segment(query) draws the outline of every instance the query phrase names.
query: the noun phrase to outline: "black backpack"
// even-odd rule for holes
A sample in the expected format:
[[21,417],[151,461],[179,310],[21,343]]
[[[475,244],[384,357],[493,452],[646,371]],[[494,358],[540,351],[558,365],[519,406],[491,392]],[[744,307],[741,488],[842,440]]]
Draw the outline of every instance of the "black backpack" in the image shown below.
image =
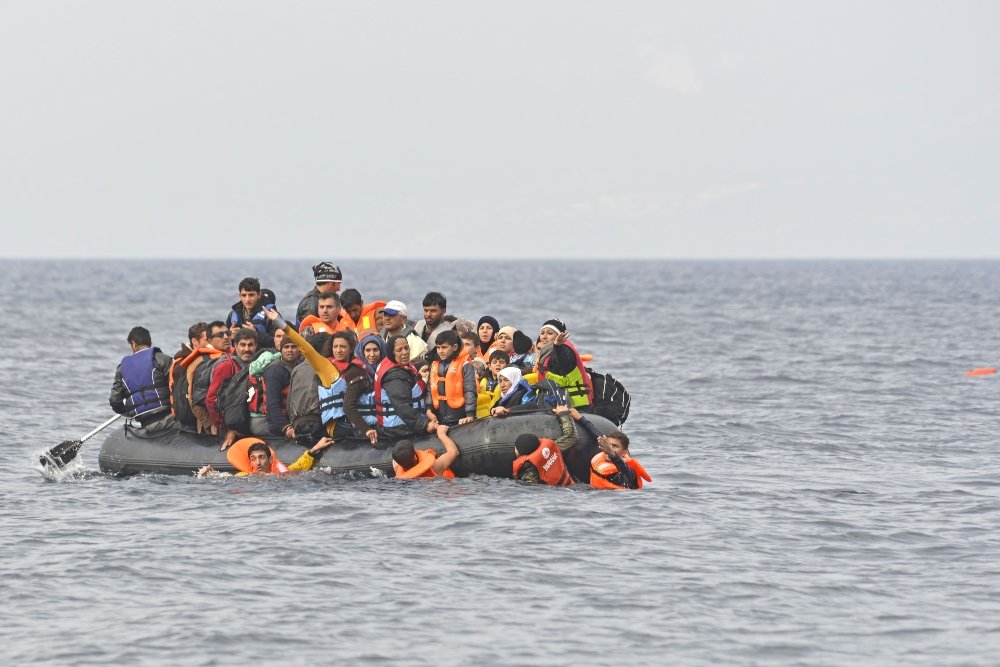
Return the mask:
[[604,374],[595,372],[587,368],[592,380],[594,392],[593,412],[606,418],[620,427],[627,419],[630,409],[630,395],[623,385],[609,373]]
[[551,409],[559,405],[573,406],[566,389],[558,385],[553,381],[549,379],[543,379],[532,385],[535,395],[535,405],[542,408]]
[[249,394],[249,364],[234,375],[222,382],[218,391],[217,410],[227,428],[243,433],[250,433]]
[[173,375],[173,382],[171,396],[171,405],[174,416],[178,423],[187,428],[193,429],[197,427],[197,419],[193,412],[187,396],[188,387],[187,370],[179,362],[175,362],[171,371]]
[[191,402],[202,407],[206,407],[206,402],[207,394],[211,381],[212,372],[217,364],[230,356],[224,354],[212,359],[208,359],[201,362],[196,369],[193,378],[193,385],[191,389]]

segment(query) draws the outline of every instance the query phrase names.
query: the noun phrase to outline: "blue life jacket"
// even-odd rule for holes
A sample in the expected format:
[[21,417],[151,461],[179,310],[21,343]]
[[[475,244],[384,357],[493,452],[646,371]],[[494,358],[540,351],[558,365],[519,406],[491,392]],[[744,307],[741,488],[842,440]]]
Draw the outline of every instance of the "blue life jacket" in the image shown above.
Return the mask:
[[154,354],[160,352],[159,348],[145,348],[121,359],[121,375],[126,391],[124,402],[127,416],[131,418],[169,405],[169,396],[168,379],[154,363]]
[[[267,333],[267,319],[265,310],[260,309],[251,316],[250,323],[253,324],[257,331],[261,333]],[[234,305],[233,309],[227,318],[227,328],[236,325],[240,325],[244,324],[242,304],[239,303]]]
[[[394,427],[405,426],[405,423],[394,408],[387,392],[382,387],[383,378],[390,369],[400,366],[386,357],[381,361],[377,370],[373,394],[377,392],[379,396],[379,402],[377,406],[377,423],[384,427]],[[425,399],[426,385],[410,363],[406,369],[414,376],[415,382],[411,390],[411,404],[415,412],[423,412],[426,407]]]
[[[318,386],[318,392],[321,417],[324,424],[334,420],[345,419],[346,415],[344,405],[347,383],[343,373],[339,378],[328,387]],[[361,395],[358,400],[358,410],[365,422],[372,425],[376,423],[373,392],[369,392]]]

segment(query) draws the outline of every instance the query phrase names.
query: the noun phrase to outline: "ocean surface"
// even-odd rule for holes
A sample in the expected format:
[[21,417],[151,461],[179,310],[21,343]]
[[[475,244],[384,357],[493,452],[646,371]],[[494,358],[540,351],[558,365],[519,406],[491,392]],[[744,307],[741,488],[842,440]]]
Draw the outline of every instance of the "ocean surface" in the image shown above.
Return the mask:
[[1000,365],[1000,261],[471,262],[452,264],[387,261],[341,261],[346,287],[358,287],[366,298],[401,298],[418,317],[424,292],[442,291],[453,314],[475,320],[487,313],[534,335],[545,318],[561,317],[597,370],[610,371],[630,389],[634,405],[625,429],[655,482],[639,493],[524,487],[508,480],[477,478],[406,483],[390,479],[352,480],[315,472],[293,478],[207,480],[157,476],[110,478],[97,469],[101,435],[84,444],[79,464],[59,480],[42,476],[37,455],[63,440],[79,437],[111,415],[106,398],[130,328],[141,323],[168,354],[175,352],[192,322],[225,317],[242,276],[253,275],[278,294],[278,309],[290,313],[311,284],[310,261],[3,261],[1,304],[8,342],[0,353],[3,464],[0,476],[0,665],[619,665],[998,665],[1000,657],[1000,376],[963,377],[970,368]]

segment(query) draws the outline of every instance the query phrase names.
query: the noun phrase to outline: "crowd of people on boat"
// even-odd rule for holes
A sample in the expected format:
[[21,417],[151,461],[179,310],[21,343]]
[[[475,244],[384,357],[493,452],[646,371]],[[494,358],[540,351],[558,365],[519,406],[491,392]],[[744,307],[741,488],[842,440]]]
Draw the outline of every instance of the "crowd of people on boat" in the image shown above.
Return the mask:
[[[299,302],[294,318],[284,318],[276,307],[276,295],[251,276],[238,282],[238,298],[224,319],[195,323],[188,328],[187,340],[171,358],[153,345],[148,329],[133,327],[126,339],[132,351],[119,364],[110,397],[111,409],[138,422],[149,434],[173,428],[218,437],[231,463],[246,474],[310,469],[325,448],[348,439],[365,439],[374,447],[391,441],[395,477],[451,476],[450,465],[460,453],[447,431],[478,419],[503,418],[523,411],[551,410],[558,416],[563,436],[553,441],[527,432],[516,439],[513,476],[523,482],[562,485],[585,481],[598,488],[638,489],[650,477],[628,453],[629,438],[619,430],[601,434],[585,416],[593,407],[595,396],[590,374],[563,321],[546,319],[534,339],[512,325],[502,326],[492,315],[482,315],[476,324],[449,314],[445,295],[428,291],[422,302],[422,318],[411,319],[409,307],[398,299],[365,301],[358,289],[341,290],[342,271],[330,261],[312,266],[314,286]],[[589,479],[573,480],[562,456],[579,441],[575,423],[592,435],[601,450],[591,461]],[[287,469],[267,443],[282,438],[298,442],[307,451]],[[434,433],[446,452],[414,448],[413,437]]]

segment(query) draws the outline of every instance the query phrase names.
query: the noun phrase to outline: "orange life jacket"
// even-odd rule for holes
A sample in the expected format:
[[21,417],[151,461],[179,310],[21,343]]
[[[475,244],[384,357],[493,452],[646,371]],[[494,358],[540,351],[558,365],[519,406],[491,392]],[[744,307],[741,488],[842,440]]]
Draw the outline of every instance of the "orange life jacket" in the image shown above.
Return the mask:
[[[248,450],[250,446],[258,443],[262,443],[266,444],[262,439],[254,437],[248,437],[236,441],[227,451],[227,458],[231,465],[242,473],[249,474],[253,473],[253,469],[249,459]],[[269,446],[271,458],[271,466],[270,473],[284,473],[288,472],[288,468],[278,459],[273,449]]]
[[384,308],[387,303],[386,301],[376,301],[362,304],[362,311],[359,317],[358,321],[354,321],[350,316],[345,309],[341,309],[340,322],[342,328],[355,331],[359,340],[369,333],[378,333],[376,317],[376,311]]
[[324,322],[317,316],[309,315],[303,319],[299,326],[299,331],[300,335],[307,327],[312,327],[312,331],[315,333],[323,332],[332,334],[345,328],[341,322],[331,325]]
[[[437,456],[436,452],[430,449],[415,450],[418,462],[409,469],[404,469],[393,459],[393,466],[395,477],[405,479],[425,477],[434,477],[438,476],[432,468]],[[449,469],[445,469],[439,476],[446,478],[454,478],[454,473]]]
[[[445,398],[448,406],[454,409],[459,409],[465,407],[465,400],[462,369],[469,360],[468,353],[461,347],[457,356],[450,362],[443,378],[439,375],[440,360],[435,360],[432,365],[429,382],[433,408],[438,409],[441,399]],[[441,389],[442,384],[445,388],[442,396]]]
[[567,469],[560,449],[552,439],[540,438],[538,448],[530,454],[521,456],[513,462],[513,475],[516,479],[524,463],[531,462],[538,471],[540,479],[544,484],[559,486],[567,486],[573,483],[572,479]]
[[[171,414],[176,416],[177,412],[174,406],[174,386],[176,378],[175,370],[178,365],[187,372],[188,367],[198,358],[203,355],[210,359],[220,356],[223,352],[211,347],[200,347],[195,349],[183,358],[179,359],[175,358],[172,363],[168,375],[168,389],[170,394],[171,406]],[[189,402],[191,389],[189,375],[188,382],[187,397]]]
[[[618,469],[602,450],[591,459],[590,483],[592,487],[603,489],[624,489],[628,488],[611,483],[610,478],[618,473]],[[643,487],[643,480],[652,482],[652,478],[639,462],[627,455],[622,455],[627,465],[635,472],[639,490]]]

